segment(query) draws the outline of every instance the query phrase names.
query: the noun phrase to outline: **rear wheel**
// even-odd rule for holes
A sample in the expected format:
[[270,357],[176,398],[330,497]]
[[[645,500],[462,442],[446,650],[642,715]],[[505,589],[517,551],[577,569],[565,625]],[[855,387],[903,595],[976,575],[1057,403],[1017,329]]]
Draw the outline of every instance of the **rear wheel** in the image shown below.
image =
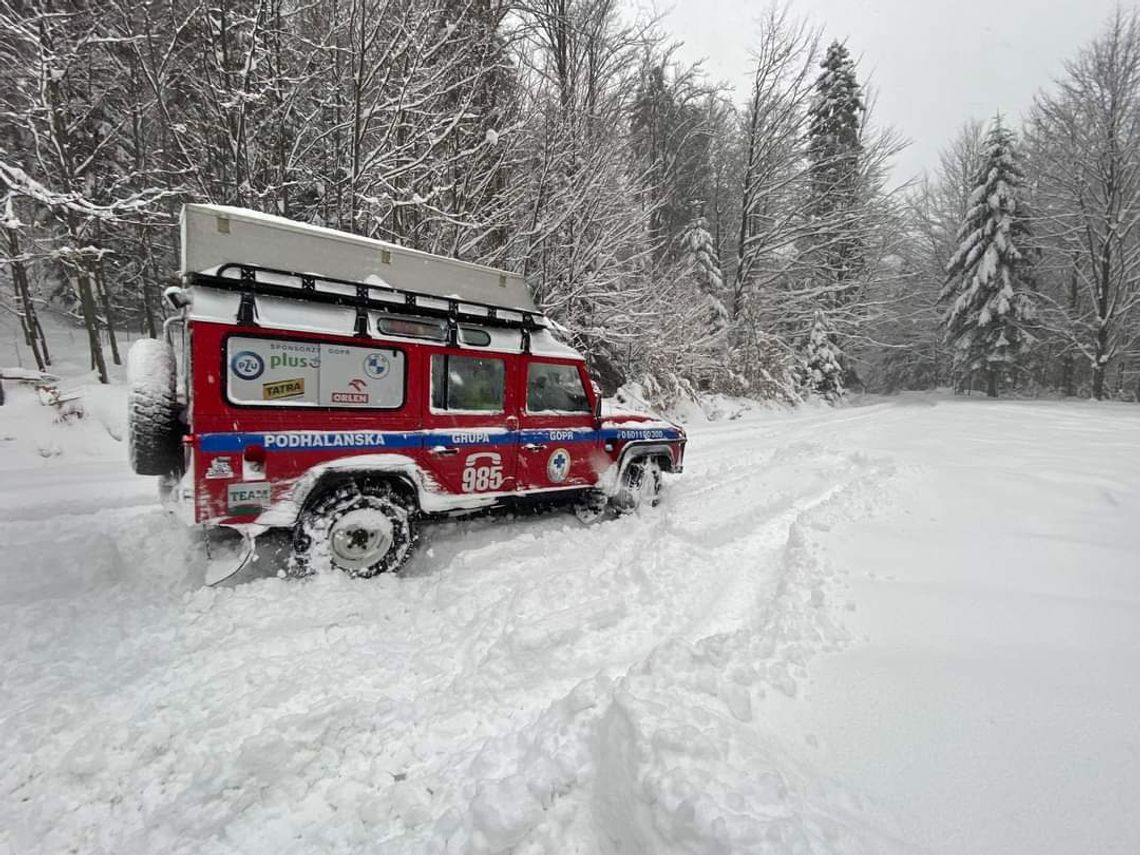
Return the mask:
[[173,348],[167,342],[151,339],[141,339],[131,347],[128,362],[129,391],[128,398],[128,447],[132,468],[139,475],[166,476],[181,473],[183,456],[181,442],[180,408],[176,392],[176,366]]
[[293,555],[295,572],[300,575],[336,568],[354,577],[367,577],[399,569],[410,556],[417,537],[414,510],[407,498],[390,484],[348,481],[324,492],[303,511],[294,531]]
[[638,458],[628,464],[622,475],[620,488],[612,500],[614,505],[620,513],[629,513],[644,507],[654,507],[659,504],[662,485],[662,468],[655,458]]

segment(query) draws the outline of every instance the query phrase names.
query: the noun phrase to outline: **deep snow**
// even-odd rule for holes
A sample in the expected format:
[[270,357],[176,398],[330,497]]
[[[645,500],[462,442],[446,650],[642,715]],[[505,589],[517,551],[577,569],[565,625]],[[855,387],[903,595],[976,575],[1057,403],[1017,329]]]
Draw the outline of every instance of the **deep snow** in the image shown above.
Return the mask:
[[835,410],[751,411],[708,424],[692,418],[687,473],[669,481],[662,507],[586,528],[568,515],[436,526],[405,574],[363,581],[328,575],[301,582],[267,578],[230,589],[205,589],[181,560],[189,536],[158,509],[153,483],[127,473],[121,430],[122,390],[83,385],[88,417],[58,425],[26,389],[11,387],[0,421],[0,852],[725,852],[1133,853],[1140,850],[1140,732],[1140,569],[1134,555],[1140,495],[1140,407],[908,397]]

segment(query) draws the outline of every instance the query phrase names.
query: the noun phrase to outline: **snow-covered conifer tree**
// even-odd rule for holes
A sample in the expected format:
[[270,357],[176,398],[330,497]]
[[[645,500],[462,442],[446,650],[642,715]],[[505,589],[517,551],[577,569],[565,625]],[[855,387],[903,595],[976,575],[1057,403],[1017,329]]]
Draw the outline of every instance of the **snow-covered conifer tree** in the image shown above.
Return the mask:
[[[837,328],[842,322],[849,328],[856,325],[860,316],[856,306],[864,274],[865,236],[864,211],[861,206],[862,164],[862,123],[865,110],[862,90],[856,78],[855,64],[844,44],[837,41],[830,45],[821,64],[808,117],[808,141],[809,185],[806,212],[809,223],[804,258],[809,267],[810,288],[816,293],[813,301],[819,309],[834,316],[827,319],[830,338],[828,348],[840,365],[847,365]],[[820,325],[818,311],[813,318],[809,336],[810,343]],[[841,387],[828,393],[828,397],[842,393]],[[816,391],[809,382],[806,392]]]
[[1018,246],[1028,238],[1027,216],[1021,202],[1023,174],[1013,132],[1002,125],[1000,114],[986,136],[980,165],[966,215],[958,233],[959,247],[947,265],[948,280],[941,297],[950,304],[944,320],[947,341],[953,346],[955,370],[959,382],[980,371],[985,373],[988,395],[996,398],[999,378],[1019,357],[1029,339],[1023,327],[1033,311],[1025,282],[1027,262]]
[[815,84],[815,96],[810,110],[808,134],[808,154],[811,165],[811,213],[818,217],[824,217],[850,206],[857,196],[860,156],[862,152],[861,129],[864,107],[862,90],[856,78],[854,62],[843,44],[837,41],[831,44],[821,65],[822,70]]
[[683,249],[684,257],[692,272],[692,278],[698,288],[708,301],[710,309],[709,317],[710,325],[715,328],[722,328],[728,323],[728,312],[722,298],[724,286],[722,273],[714,242],[703,213],[703,202],[693,202],[694,215],[683,237]]
[[807,342],[803,381],[801,385],[805,393],[822,397],[831,402],[840,399],[844,393],[843,377],[844,371],[840,363],[841,354],[834,342],[835,334],[828,321],[827,315],[821,310],[817,309],[814,315]]

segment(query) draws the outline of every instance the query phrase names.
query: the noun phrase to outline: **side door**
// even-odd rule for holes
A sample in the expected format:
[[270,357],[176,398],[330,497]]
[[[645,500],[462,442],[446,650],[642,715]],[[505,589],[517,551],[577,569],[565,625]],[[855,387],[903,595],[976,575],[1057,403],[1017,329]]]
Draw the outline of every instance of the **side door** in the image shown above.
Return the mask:
[[517,447],[516,419],[512,415],[517,407],[514,390],[518,384],[509,372],[518,370],[514,360],[492,353],[483,354],[433,348],[425,350],[430,387],[424,422],[423,454],[427,468],[445,493],[457,496],[489,495],[512,492],[516,489]]
[[518,477],[520,492],[589,486],[596,483],[605,465],[599,465],[600,437],[596,425],[585,366],[581,362],[533,357],[520,362],[526,369],[519,385],[521,392]]

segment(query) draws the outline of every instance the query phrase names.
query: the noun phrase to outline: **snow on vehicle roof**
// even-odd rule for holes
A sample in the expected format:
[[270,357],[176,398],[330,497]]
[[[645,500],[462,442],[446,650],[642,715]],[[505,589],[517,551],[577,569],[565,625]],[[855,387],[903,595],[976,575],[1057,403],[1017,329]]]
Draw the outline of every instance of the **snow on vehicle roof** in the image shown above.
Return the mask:
[[432,254],[373,239],[241,208],[208,204],[184,204],[181,225],[181,274],[213,271],[225,263],[243,264],[388,286],[446,298],[451,297],[538,314],[538,310],[522,275]]

